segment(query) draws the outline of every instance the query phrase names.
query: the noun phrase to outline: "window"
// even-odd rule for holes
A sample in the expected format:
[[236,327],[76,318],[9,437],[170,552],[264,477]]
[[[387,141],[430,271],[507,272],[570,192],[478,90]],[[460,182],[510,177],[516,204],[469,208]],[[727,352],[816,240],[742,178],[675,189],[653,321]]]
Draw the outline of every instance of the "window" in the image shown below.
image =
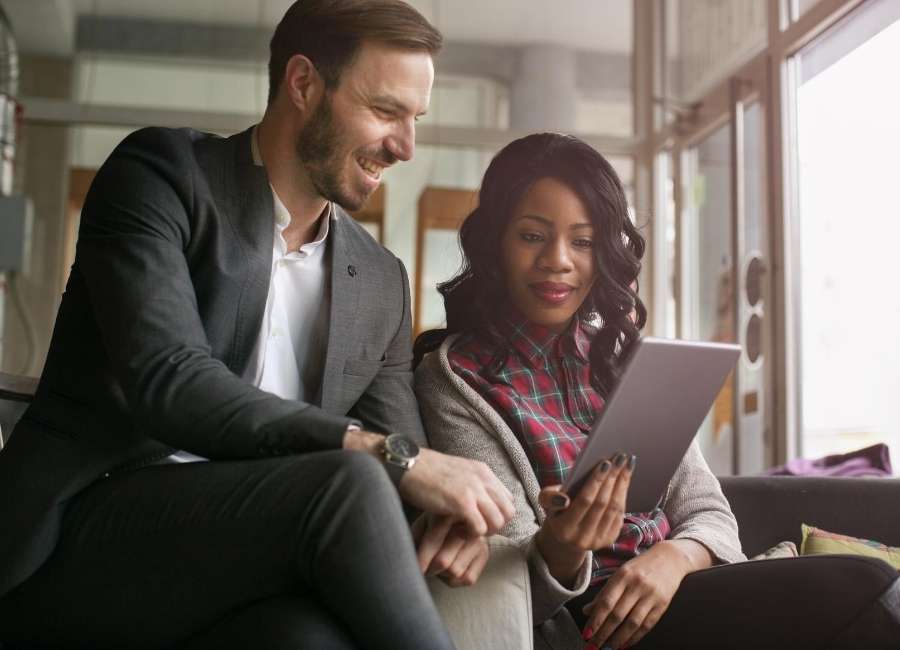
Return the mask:
[[896,82],[892,63],[900,59],[900,5],[892,0],[873,1],[801,52],[793,63],[797,71],[796,108],[799,201],[797,258],[793,265],[798,271],[800,303],[795,306],[799,337],[800,444],[802,456],[815,457],[883,442],[900,452],[900,409],[896,408],[900,387],[900,294],[895,283],[900,271],[897,243],[900,239],[900,208],[897,201],[896,155],[900,147],[900,121],[895,110],[900,101],[900,86]]

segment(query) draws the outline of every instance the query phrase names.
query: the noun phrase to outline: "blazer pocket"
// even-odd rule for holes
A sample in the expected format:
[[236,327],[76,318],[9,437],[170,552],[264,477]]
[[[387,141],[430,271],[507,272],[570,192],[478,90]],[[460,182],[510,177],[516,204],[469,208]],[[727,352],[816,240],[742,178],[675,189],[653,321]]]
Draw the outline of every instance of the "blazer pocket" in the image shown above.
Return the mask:
[[375,376],[382,366],[382,360],[358,359],[346,359],[344,366],[343,374],[351,376],[362,377],[369,379]]

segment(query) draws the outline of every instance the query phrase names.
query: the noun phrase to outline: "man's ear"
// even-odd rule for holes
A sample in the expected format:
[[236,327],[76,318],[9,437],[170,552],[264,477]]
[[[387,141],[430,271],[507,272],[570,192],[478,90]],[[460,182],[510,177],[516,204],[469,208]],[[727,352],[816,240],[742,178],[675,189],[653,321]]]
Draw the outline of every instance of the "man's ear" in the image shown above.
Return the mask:
[[287,63],[283,80],[283,87],[291,104],[298,108],[302,113],[306,114],[313,110],[324,92],[324,81],[312,61],[302,54],[297,54],[290,58]]

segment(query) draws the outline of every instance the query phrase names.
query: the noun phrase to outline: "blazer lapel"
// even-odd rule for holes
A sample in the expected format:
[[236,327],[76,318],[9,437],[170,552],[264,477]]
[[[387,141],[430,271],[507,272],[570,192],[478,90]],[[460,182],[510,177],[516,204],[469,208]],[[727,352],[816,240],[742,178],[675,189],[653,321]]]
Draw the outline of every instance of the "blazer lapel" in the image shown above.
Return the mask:
[[227,363],[238,375],[244,372],[259,333],[270,281],[274,232],[274,209],[272,196],[265,168],[254,164],[251,147],[252,128],[229,138],[213,140],[204,155],[208,158],[209,180],[211,189],[219,207],[220,218],[229,221],[231,230],[237,235],[236,241],[244,268],[245,279],[239,300],[233,342]]
[[362,272],[358,260],[348,235],[348,228],[344,221],[351,218],[335,205],[331,218],[331,235],[329,244],[330,256],[330,310],[326,358],[318,402],[325,411],[334,411],[340,399],[341,384],[348,340],[352,341]]

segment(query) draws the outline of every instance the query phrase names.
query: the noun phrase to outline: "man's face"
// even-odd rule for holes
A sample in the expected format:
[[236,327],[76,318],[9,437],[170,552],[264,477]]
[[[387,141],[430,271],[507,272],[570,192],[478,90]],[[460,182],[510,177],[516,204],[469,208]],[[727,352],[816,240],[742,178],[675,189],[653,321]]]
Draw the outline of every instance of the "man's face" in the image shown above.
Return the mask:
[[343,71],[337,88],[327,92],[299,135],[296,143],[297,153],[313,186],[321,196],[351,210],[359,210],[380,183],[384,169],[400,160],[405,161],[413,158],[415,143],[415,122],[428,108],[434,74],[431,56],[425,52],[411,52],[375,43],[363,43],[354,62]]

